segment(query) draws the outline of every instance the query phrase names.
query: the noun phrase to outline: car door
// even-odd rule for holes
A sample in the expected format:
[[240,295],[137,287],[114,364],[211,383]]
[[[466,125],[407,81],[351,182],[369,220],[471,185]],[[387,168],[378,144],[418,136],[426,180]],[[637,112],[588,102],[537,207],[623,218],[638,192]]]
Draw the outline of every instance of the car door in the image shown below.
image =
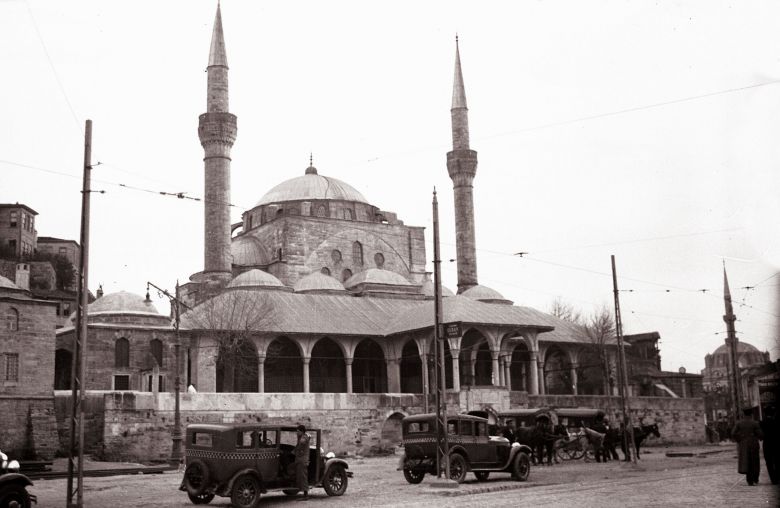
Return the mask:
[[265,482],[269,483],[274,483],[278,480],[279,472],[279,462],[280,452],[277,445],[278,441],[278,431],[274,429],[262,429],[257,431],[256,464],[256,468]]

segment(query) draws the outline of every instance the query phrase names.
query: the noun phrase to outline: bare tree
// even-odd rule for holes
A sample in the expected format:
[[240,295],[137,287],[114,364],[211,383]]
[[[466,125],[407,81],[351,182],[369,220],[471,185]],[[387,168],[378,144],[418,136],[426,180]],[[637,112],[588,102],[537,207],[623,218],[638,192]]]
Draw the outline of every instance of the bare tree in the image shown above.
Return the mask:
[[549,313],[558,318],[576,324],[582,324],[582,316],[580,312],[575,309],[573,305],[565,301],[561,297],[557,297],[551,304]]
[[200,354],[212,354],[216,364],[218,379],[218,391],[229,392],[257,391],[258,360],[257,351],[253,341],[254,337],[266,330],[271,321],[273,306],[269,301],[268,295],[261,292],[246,290],[228,290],[202,303],[182,315],[182,327],[190,330],[195,334],[212,339],[216,343],[214,352],[201,351]]
[[587,339],[601,366],[604,390],[605,395],[610,393],[610,366],[608,352],[609,348],[615,343],[616,337],[616,329],[613,316],[609,308],[605,304],[594,311],[588,318],[584,326]]

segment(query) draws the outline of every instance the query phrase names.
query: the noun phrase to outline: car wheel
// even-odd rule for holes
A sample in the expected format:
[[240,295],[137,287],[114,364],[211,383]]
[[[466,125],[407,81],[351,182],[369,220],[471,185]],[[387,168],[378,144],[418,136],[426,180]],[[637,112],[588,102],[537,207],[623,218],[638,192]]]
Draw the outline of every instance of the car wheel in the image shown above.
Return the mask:
[[188,493],[188,497],[193,504],[207,504],[212,501],[215,496],[213,493],[204,493],[197,495],[193,495]]
[[518,452],[513,462],[512,469],[512,475],[515,480],[520,481],[526,481],[529,475],[531,466],[529,456],[524,452]]
[[465,480],[467,472],[467,464],[465,458],[461,455],[457,453],[453,453],[450,457],[449,467],[450,471],[450,478],[458,483],[462,483]]
[[255,508],[259,505],[261,492],[259,481],[253,476],[249,474],[243,474],[237,478],[233,484],[231,495],[231,504],[237,508]]
[[477,480],[481,482],[485,481],[488,479],[490,472],[488,471],[479,471],[474,473]]
[[404,476],[407,482],[411,484],[418,484],[422,482],[425,475],[425,471],[416,471],[412,469],[408,468],[404,468],[403,471]]
[[333,465],[327,472],[322,481],[325,492],[330,496],[341,496],[346,492],[348,484],[348,478],[345,469],[339,465]]
[[17,506],[21,508],[30,508],[31,502],[29,495],[23,486],[16,484],[8,484],[1,488],[0,489],[0,506],[4,507]]
[[283,493],[288,496],[294,496],[298,494],[299,490],[300,489],[294,488],[296,489],[283,489]]
[[187,493],[191,496],[198,496],[204,493],[209,485],[209,470],[203,461],[196,459],[189,463],[186,468],[184,474],[184,482]]

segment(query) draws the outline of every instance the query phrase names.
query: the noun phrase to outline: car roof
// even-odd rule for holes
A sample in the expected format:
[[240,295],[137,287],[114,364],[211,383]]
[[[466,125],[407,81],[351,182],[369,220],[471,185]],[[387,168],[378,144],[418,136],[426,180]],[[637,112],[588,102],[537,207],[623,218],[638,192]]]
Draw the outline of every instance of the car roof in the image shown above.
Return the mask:
[[[271,430],[294,431],[298,430],[296,425],[280,425],[241,423],[239,424],[190,424],[186,427],[188,431],[199,431],[222,432],[226,432],[234,430]],[[307,432],[315,432],[319,430],[306,428]]]
[[[412,415],[408,416],[403,419],[404,422],[415,422],[431,420],[436,418],[436,413],[424,413],[420,414]],[[474,421],[487,422],[487,419],[481,417],[462,413],[458,414],[451,413],[446,415],[447,419],[456,418],[460,420],[467,420]]]
[[594,416],[600,412],[601,410],[593,408],[588,408],[578,407],[576,408],[557,408],[553,410],[557,416],[562,417],[587,417]]
[[498,413],[498,417],[500,418],[508,416],[528,416],[547,411],[546,409],[534,408],[519,408],[517,409],[513,409],[502,411]]

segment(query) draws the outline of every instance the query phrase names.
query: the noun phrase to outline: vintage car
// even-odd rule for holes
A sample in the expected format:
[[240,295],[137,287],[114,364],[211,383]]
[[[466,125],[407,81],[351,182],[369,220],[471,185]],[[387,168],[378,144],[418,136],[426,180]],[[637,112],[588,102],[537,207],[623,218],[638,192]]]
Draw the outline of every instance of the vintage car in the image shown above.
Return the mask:
[[[288,495],[298,494],[295,478],[293,450],[297,442],[296,426],[274,426],[254,424],[190,424],[186,430],[186,466],[180,490],[186,491],[191,501],[196,504],[208,504],[216,495],[230,497],[233,507],[252,508],[259,504],[261,494],[274,490],[281,490]],[[348,464],[331,453],[325,454],[321,447],[321,430],[308,428],[307,432],[311,437],[308,482],[310,487],[322,487],[329,496],[340,496],[345,493],[351,473],[347,471]]]
[[[450,478],[459,483],[464,481],[468,471],[472,471],[479,481],[485,481],[491,472],[509,472],[515,480],[524,481],[529,477],[531,448],[517,443],[511,443],[502,437],[488,435],[488,419],[466,414],[448,415],[446,419],[449,450],[449,460]],[[436,414],[421,414],[404,417],[402,424],[402,433],[405,452],[399,464],[405,478],[409,483],[416,484],[421,482],[426,474],[436,474]]]

